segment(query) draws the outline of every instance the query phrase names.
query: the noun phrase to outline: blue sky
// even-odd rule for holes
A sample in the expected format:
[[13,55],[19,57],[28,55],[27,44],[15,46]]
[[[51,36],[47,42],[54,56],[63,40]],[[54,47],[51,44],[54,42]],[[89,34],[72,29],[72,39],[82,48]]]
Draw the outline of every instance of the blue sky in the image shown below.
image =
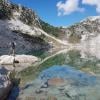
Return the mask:
[[100,15],[100,0],[10,0],[15,3],[20,4],[33,9],[41,19],[50,24],[56,26],[68,26],[80,21],[81,20],[89,16],[93,16]]

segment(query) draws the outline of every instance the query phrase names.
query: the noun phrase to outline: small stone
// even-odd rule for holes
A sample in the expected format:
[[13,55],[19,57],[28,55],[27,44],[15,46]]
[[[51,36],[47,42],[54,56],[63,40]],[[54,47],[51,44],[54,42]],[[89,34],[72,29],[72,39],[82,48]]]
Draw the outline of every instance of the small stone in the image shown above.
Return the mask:
[[48,88],[48,82],[46,82],[40,87],[43,88]]
[[39,89],[34,92],[37,94],[39,94],[43,92],[43,91]]

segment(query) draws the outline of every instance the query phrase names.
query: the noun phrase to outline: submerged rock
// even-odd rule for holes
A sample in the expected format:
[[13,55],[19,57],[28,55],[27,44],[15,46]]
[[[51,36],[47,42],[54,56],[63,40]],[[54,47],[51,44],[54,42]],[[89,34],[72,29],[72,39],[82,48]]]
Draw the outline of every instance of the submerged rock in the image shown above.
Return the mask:
[[[95,83],[96,77],[92,75],[88,74],[78,70],[73,69],[75,68],[70,68],[72,67],[65,65],[67,66],[55,66],[51,67],[48,69],[47,69],[40,73],[39,79],[43,80],[44,81],[49,80],[53,80],[57,78],[61,80],[62,78],[62,80],[66,80],[70,83],[77,86],[83,85],[81,86],[91,85]],[[57,83],[57,80],[56,81]]]
[[49,80],[48,81],[48,85],[53,86],[51,85],[56,86],[63,85],[65,83],[63,79],[59,78],[53,78]]
[[[47,98],[43,100],[49,100],[47,99],[52,100],[52,99],[57,100],[91,100],[86,98],[89,98],[93,96],[94,98],[93,91],[97,91],[96,86],[96,76],[91,75],[81,71],[77,70],[73,69],[75,68],[70,68],[72,67],[65,65],[67,66],[53,66],[41,72],[38,78],[32,82],[31,81],[31,86],[29,82],[28,84],[28,87],[23,89],[23,91],[22,89],[23,94],[19,93],[19,97],[21,100],[25,100],[26,97],[30,97],[33,96],[37,99],[35,100],[41,100],[41,97]],[[96,100],[98,100],[97,98]],[[53,97],[55,98],[52,98]]]

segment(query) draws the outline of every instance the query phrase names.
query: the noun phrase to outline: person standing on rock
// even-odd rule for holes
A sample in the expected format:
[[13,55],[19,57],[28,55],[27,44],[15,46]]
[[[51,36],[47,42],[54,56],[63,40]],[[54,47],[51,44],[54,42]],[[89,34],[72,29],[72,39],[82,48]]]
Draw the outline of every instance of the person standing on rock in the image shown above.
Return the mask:
[[10,53],[8,53],[14,56],[15,56],[15,50],[16,44],[13,40],[11,43],[10,41]]

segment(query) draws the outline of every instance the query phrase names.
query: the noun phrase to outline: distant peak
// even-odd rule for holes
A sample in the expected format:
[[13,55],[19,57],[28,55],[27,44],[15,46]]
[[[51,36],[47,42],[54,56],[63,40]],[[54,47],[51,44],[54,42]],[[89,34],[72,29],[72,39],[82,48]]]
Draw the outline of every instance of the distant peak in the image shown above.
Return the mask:
[[88,19],[93,20],[100,19],[100,16],[92,16],[88,17]]
[[98,19],[100,20],[100,16],[90,16],[88,17],[81,21],[81,22],[89,20],[92,21],[94,21]]

